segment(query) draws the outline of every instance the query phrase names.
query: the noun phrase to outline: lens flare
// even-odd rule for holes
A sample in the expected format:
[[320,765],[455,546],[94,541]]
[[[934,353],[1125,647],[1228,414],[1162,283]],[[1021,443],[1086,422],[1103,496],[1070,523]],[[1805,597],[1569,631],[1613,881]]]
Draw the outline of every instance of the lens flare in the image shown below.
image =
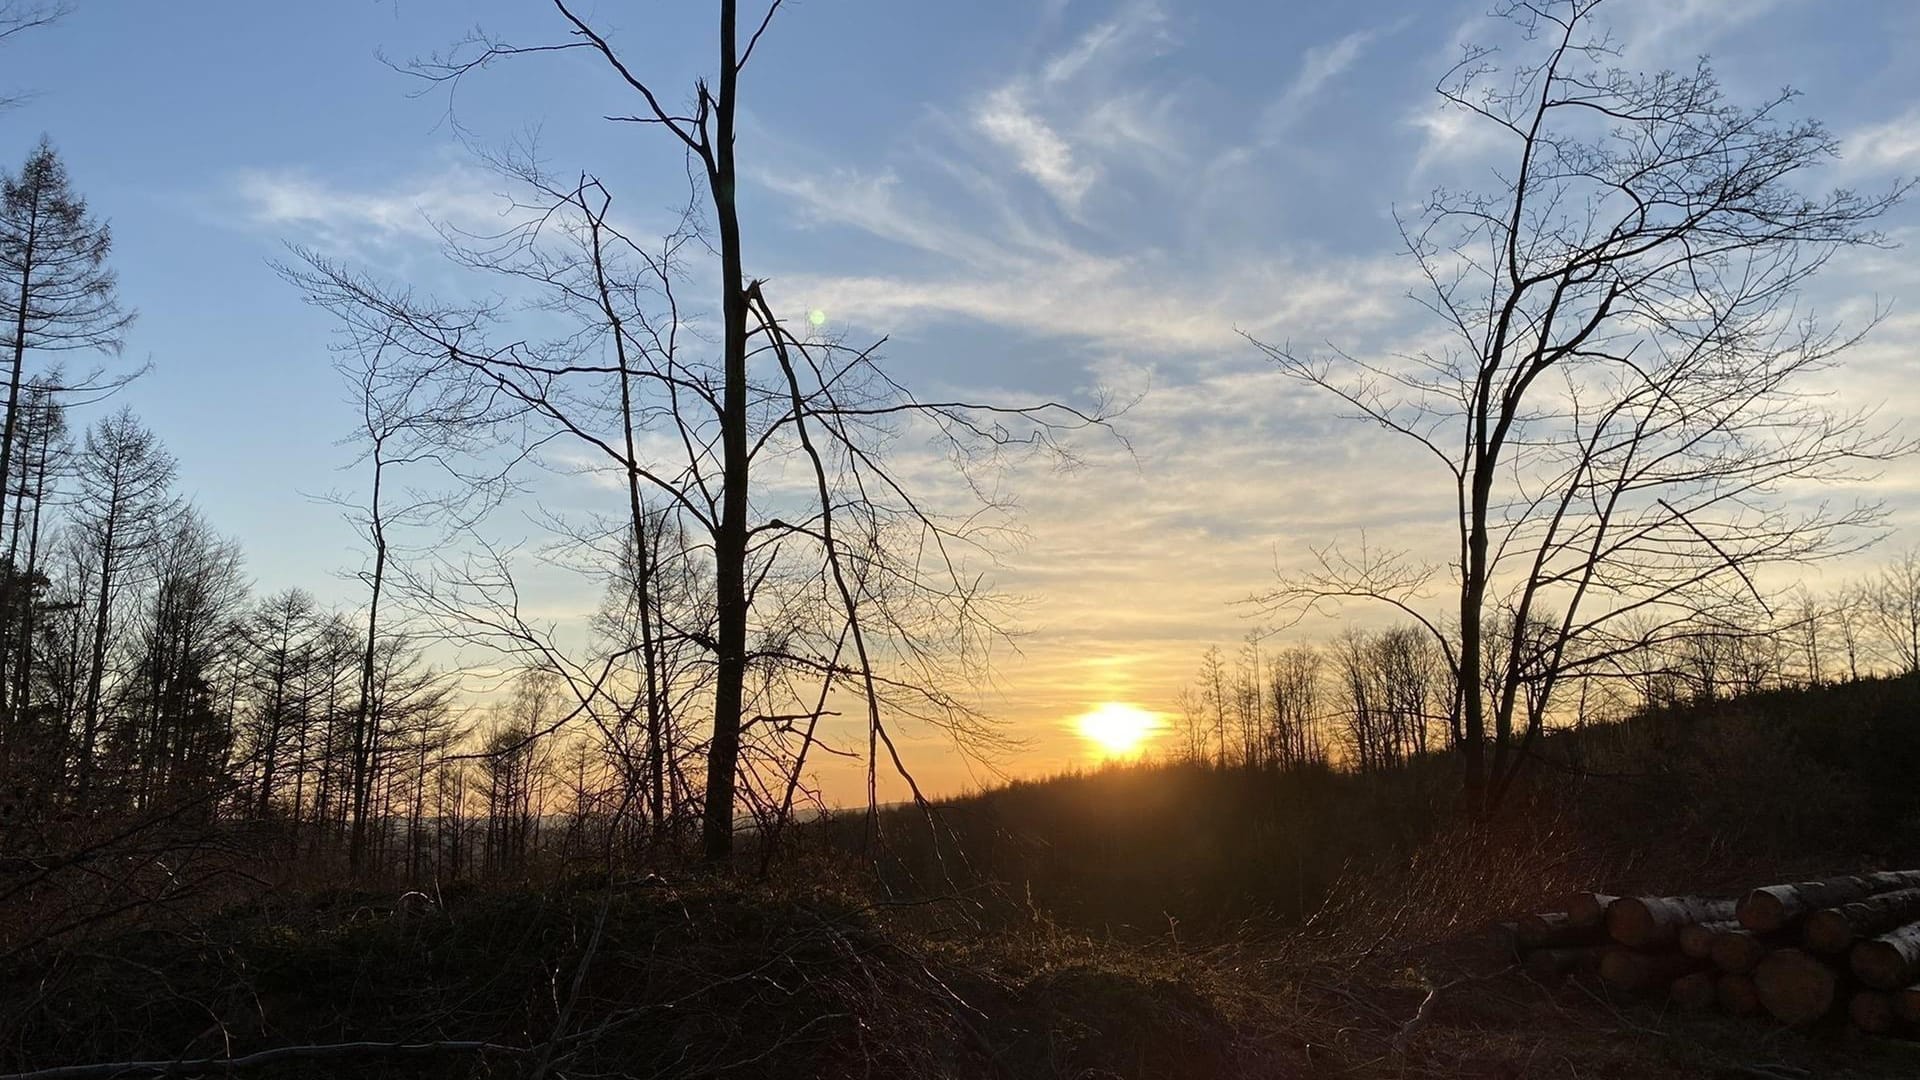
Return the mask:
[[1162,727],[1159,714],[1128,703],[1106,701],[1077,718],[1078,733],[1092,745],[1102,757],[1115,758],[1135,755]]
[[812,326],[817,328],[823,326],[826,322],[828,317],[826,311],[820,308],[814,308],[809,311],[807,317],[809,322]]

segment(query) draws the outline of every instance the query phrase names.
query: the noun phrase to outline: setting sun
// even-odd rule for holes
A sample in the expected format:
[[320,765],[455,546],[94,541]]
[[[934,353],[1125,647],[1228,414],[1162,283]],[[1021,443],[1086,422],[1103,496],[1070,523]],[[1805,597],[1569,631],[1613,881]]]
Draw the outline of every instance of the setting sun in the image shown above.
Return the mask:
[[1077,722],[1079,734],[1097,747],[1103,757],[1120,757],[1135,754],[1162,727],[1158,714],[1128,703],[1106,702],[1080,716]]

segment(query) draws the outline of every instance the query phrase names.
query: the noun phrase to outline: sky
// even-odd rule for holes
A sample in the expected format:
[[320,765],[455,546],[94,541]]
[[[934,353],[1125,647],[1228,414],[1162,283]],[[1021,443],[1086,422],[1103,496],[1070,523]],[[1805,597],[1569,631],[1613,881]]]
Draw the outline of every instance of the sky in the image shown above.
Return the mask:
[[[1487,183],[1495,162],[1487,138],[1432,92],[1464,43],[1501,38],[1483,2],[1280,3],[1267,0],[979,0],[965,4],[808,0],[783,8],[744,81],[740,147],[748,268],[793,310],[824,310],[836,332],[887,340],[888,367],[921,390],[1089,401],[1101,388],[1137,402],[1120,421],[1132,450],[1095,439],[1071,473],[1034,468],[1011,479],[1026,535],[1002,553],[996,579],[1019,603],[1019,636],[984,682],[984,703],[1026,747],[1000,765],[1013,774],[1050,772],[1088,759],[1072,720],[1107,701],[1169,711],[1205,647],[1234,644],[1258,624],[1242,600],[1317,545],[1359,534],[1418,548],[1446,535],[1447,493],[1429,467],[1280,376],[1244,337],[1381,350],[1421,328],[1392,219],[1437,186]],[[178,456],[183,486],[221,530],[241,540],[261,591],[299,586],[343,607],[357,602],[358,538],[328,498],[358,493],[346,386],[329,364],[330,322],[271,269],[294,243],[430,289],[447,281],[432,223],[484,228],[505,213],[504,187],[473,151],[530,142],[552,166],[601,175],[640,219],[665,221],[686,190],[680,155],[654,131],[600,119],[633,108],[603,69],[576,56],[523,59],[488,70],[450,94],[395,70],[482,30],[526,45],[559,37],[553,9],[533,0],[339,0],[323,4],[79,2],[72,15],[0,52],[0,90],[27,96],[0,117],[0,155],[18,159],[45,133],[97,213],[112,220],[123,299],[140,312],[121,362],[154,365],[124,396]],[[1731,99],[1752,102],[1789,83],[1842,140],[1845,157],[1818,182],[1874,189],[1920,167],[1920,7],[1900,0],[1612,0],[1603,10],[1634,68],[1683,67],[1710,53]],[[1850,362],[1843,397],[1877,404],[1895,422],[1919,415],[1920,203],[1908,203],[1883,223],[1902,248],[1841,257],[1817,288],[1823,310],[1856,318],[1879,303],[1890,315]],[[582,0],[582,13],[616,33],[631,62],[681,101],[712,55],[708,4]],[[908,740],[934,790],[956,790],[993,778],[927,738]],[[1920,470],[1901,463],[1873,486],[1901,527],[1920,530]],[[555,577],[545,610],[563,619],[592,605],[591,588]],[[605,495],[556,477],[551,497],[569,506]]]

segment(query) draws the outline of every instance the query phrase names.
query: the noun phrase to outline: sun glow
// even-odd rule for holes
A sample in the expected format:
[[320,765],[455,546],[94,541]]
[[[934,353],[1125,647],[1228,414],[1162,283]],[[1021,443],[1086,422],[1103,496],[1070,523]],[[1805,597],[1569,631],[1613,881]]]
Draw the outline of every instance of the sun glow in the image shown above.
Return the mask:
[[1162,727],[1159,714],[1128,703],[1106,701],[1080,716],[1077,721],[1078,732],[1106,758],[1134,756]]

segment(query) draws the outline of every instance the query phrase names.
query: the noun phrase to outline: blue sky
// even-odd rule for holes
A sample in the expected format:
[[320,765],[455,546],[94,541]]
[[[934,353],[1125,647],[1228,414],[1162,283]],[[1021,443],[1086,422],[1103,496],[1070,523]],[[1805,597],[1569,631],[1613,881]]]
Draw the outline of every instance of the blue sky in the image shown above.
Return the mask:
[[[890,334],[891,365],[915,385],[1024,396],[1088,393],[1096,384],[1149,393],[1128,419],[1137,459],[1095,447],[1087,470],[1026,478],[1028,542],[1006,556],[1006,584],[1029,598],[1023,651],[1000,670],[999,702],[1057,762],[1071,751],[1058,721],[1105,698],[1165,708],[1200,648],[1248,628],[1233,604],[1299,551],[1364,526],[1384,535],[1430,536],[1445,502],[1404,500],[1413,460],[1331,420],[1327,406],[1277,378],[1237,334],[1375,348],[1418,327],[1390,216],[1438,184],[1483,181],[1488,146],[1430,92],[1462,42],[1500,38],[1482,2],[1365,4],[1060,0],[947,4],[882,0],[808,0],[783,11],[747,78],[741,149],[749,265],[796,311],[820,307],[849,334]],[[308,4],[82,2],[70,18],[7,47],[0,87],[33,95],[0,118],[0,154],[18,159],[43,131],[55,141],[94,208],[114,223],[124,299],[141,311],[126,352],[156,366],[126,397],[179,456],[183,483],[221,529],[241,539],[262,589],[297,585],[348,602],[355,537],[316,493],[354,490],[345,389],[328,365],[329,323],[268,267],[294,241],[432,288],[450,281],[435,259],[430,219],[481,227],[501,213],[503,187],[469,152],[534,134],[549,163],[607,178],[629,214],[664,216],[685,194],[679,156],[656,133],[599,120],[630,105],[597,65],[530,57],[483,74],[451,100],[388,66],[449,47],[476,26],[523,44],[553,39],[556,19],[545,3],[339,0]],[[1828,182],[1875,186],[1920,168],[1920,5],[1802,0],[1615,0],[1606,8],[1634,67],[1682,66],[1709,52],[1735,101],[1793,84],[1848,149]],[[1840,260],[1820,289],[1831,311],[1890,301],[1894,314],[1859,356],[1849,393],[1913,416],[1920,277],[1911,247]],[[581,10],[617,32],[630,57],[677,101],[712,54],[706,4],[604,1]],[[1881,486],[1906,525],[1920,525],[1912,470],[1895,470]],[[1897,239],[1916,236],[1920,206],[1907,205],[1886,223]],[[555,597],[556,613],[586,600],[585,591]]]

